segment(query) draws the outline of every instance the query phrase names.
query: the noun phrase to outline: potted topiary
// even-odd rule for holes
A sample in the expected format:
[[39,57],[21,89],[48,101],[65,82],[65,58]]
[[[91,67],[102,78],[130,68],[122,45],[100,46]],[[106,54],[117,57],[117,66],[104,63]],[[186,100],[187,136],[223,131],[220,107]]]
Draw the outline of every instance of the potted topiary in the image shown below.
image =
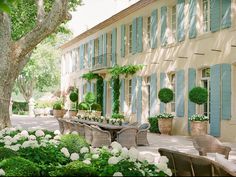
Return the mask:
[[[193,136],[198,135],[202,135],[207,134],[207,124],[209,119],[207,116],[200,114],[195,114],[188,118],[191,122],[191,135]],[[194,88],[190,90],[189,94],[189,98],[191,102],[195,103],[199,106],[207,102],[208,96],[208,94],[207,89],[206,89],[202,87],[194,87]]]
[[[172,130],[172,123],[174,116],[171,114],[167,113],[164,113],[157,115],[158,123],[158,127],[161,134],[163,134],[170,135]],[[163,88],[159,91],[158,95],[158,99],[159,97],[160,101],[166,104],[172,101],[174,97],[173,91],[171,89],[167,88]]]
[[79,116],[84,117],[86,115],[86,111],[89,110],[89,105],[85,102],[81,102],[80,104],[79,102],[78,109],[78,114],[76,115],[81,115]]
[[78,91],[79,90],[76,89],[72,90],[69,96],[70,99],[73,104],[70,110],[69,109],[69,113],[70,117],[75,116],[77,115],[78,111],[77,112],[78,102]]
[[62,109],[62,102],[60,101],[56,101],[53,105],[53,114],[55,118],[62,118],[64,114],[64,111]]

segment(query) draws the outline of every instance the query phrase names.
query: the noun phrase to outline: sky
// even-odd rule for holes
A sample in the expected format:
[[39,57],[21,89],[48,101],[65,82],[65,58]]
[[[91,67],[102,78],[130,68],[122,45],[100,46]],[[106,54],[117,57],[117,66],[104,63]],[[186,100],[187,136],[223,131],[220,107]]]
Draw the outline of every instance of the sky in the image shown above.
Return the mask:
[[73,33],[74,37],[93,27],[103,21],[122,10],[140,0],[83,0],[84,5],[80,6],[78,6],[75,12],[71,12],[72,16],[72,20],[68,22],[68,26],[69,28]]

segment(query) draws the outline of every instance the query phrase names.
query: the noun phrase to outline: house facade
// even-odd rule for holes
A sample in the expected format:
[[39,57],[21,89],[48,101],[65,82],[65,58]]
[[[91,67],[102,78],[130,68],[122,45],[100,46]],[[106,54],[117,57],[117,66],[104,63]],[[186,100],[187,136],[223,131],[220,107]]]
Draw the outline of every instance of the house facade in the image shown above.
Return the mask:
[[[209,116],[208,130],[211,135],[222,138],[225,140],[236,140],[235,131],[236,125],[236,19],[236,0],[141,0],[81,34],[70,41],[61,46],[62,54],[62,59],[61,90],[65,92],[70,86],[76,86],[79,90],[79,100],[83,101],[83,95],[90,90],[96,94],[96,82],[89,82],[83,79],[82,75],[91,71],[98,74],[103,77],[103,112],[104,116],[112,116],[112,87],[109,82],[110,78],[107,70],[117,64],[118,66],[144,64],[143,69],[134,75],[127,78],[120,78],[120,112],[129,117],[134,121],[147,122],[149,117],[165,112],[173,113],[175,116],[173,123],[173,134],[184,135],[189,135],[189,125],[188,118],[195,113],[200,113]],[[201,86],[206,88],[209,94],[207,103],[200,106],[193,103],[189,100],[188,95],[189,91],[196,86]],[[171,103],[165,104],[161,103],[158,97],[159,90],[165,87],[171,88],[174,92],[174,99]]]

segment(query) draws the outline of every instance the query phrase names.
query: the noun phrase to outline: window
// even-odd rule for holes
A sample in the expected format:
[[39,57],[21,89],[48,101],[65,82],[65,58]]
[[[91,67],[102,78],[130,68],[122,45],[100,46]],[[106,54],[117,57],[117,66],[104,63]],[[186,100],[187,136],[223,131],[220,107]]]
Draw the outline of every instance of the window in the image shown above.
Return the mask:
[[176,5],[174,5],[173,7],[172,5],[171,12],[171,25],[172,35],[174,42],[176,39],[176,23],[177,25],[176,21],[177,17],[176,19]]
[[132,24],[130,24],[129,27],[129,45],[128,43],[129,49],[129,53],[132,53]]
[[95,46],[94,50],[95,48],[94,53],[95,51],[94,55],[95,59],[94,57],[94,65],[96,66],[98,63],[98,55],[99,47],[99,43],[98,38],[94,40],[94,48]]
[[131,78],[128,82],[128,106],[132,105],[131,104],[132,98],[132,81]]
[[203,87],[207,89],[208,93],[208,99],[207,104],[206,102],[203,106],[203,113],[204,115],[209,117],[209,121],[210,119],[210,68],[204,68],[203,70],[202,68],[201,75],[201,82]]
[[202,2],[203,16],[203,32],[208,32],[209,30],[209,12],[210,14],[209,5],[209,0],[203,0]]
[[174,94],[173,99],[173,100],[170,105],[171,105],[171,112],[175,112],[175,85],[176,79],[175,75],[176,77],[175,73],[174,73],[170,75],[170,80],[171,88],[173,92],[173,96]]
[[147,79],[147,89],[148,93],[147,94],[148,98],[147,96],[148,102],[148,116],[150,116],[150,112],[151,106],[150,107],[151,104],[150,99],[151,101],[150,96],[151,98],[150,87],[150,76],[148,76]]
[[147,19],[147,30],[148,44],[150,48],[151,45],[151,17],[150,15]]

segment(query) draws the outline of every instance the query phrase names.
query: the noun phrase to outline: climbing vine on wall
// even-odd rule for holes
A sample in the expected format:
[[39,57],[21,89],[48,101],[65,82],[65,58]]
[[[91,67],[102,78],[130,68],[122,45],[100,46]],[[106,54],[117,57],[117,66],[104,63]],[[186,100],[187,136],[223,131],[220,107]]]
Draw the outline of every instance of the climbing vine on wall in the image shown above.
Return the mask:
[[99,75],[95,73],[89,72],[90,73],[86,73],[82,75],[82,78],[88,80],[89,81],[94,79],[98,79],[100,76]]
[[103,79],[100,75],[97,79],[97,83],[96,81],[97,87],[97,103],[101,105],[102,109],[103,107]]
[[113,93],[112,91],[113,95],[113,98],[112,111],[113,114],[118,114],[119,112],[119,108],[120,104],[119,100],[120,92],[120,82],[119,77],[114,77],[116,78],[112,78],[112,85]]

